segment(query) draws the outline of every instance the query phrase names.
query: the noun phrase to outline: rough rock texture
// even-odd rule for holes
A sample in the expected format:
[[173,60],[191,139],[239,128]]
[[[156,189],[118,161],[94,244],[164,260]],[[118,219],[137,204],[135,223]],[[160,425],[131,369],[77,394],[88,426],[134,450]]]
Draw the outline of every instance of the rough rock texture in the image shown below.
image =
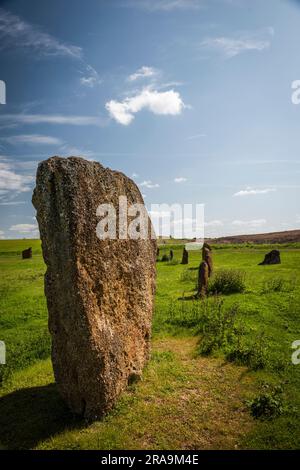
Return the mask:
[[121,173],[105,168],[98,163],[74,157],[68,159],[53,157],[39,164],[33,199],[42,241],[43,256],[47,266],[45,277],[45,290],[49,314],[49,329],[52,336],[52,359],[55,378],[60,392],[72,411],[91,419],[97,419],[111,409],[117,398],[130,382],[140,376],[144,365],[149,357],[151,326],[155,286],[155,266],[156,240],[100,240],[96,235],[96,227],[100,219],[95,212],[100,203],[112,203],[118,209],[119,195],[127,195],[128,204],[144,202],[134,182]]
[[188,264],[188,252],[184,246],[183,251],[181,264],[186,265],[184,264]]
[[209,245],[206,243],[204,243],[202,249],[202,260],[206,262],[208,266],[208,276],[211,277],[213,273],[213,268],[212,251],[210,245]]
[[265,255],[264,261],[258,264],[261,265],[266,265],[281,264],[280,253],[278,250],[272,250],[272,251]]
[[22,251],[22,259],[28,259],[32,258],[32,249],[31,247]]
[[208,264],[204,261],[203,260],[200,264],[198,272],[198,289],[197,296],[201,298],[205,297],[207,292],[209,275],[209,268]]

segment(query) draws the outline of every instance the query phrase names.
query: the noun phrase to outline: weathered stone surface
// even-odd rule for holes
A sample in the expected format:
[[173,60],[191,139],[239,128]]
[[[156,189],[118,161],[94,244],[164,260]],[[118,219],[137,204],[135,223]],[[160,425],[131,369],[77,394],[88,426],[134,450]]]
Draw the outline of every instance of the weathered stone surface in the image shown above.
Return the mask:
[[22,251],[22,259],[28,259],[32,258],[32,249],[30,246],[29,248]]
[[43,256],[47,266],[45,277],[45,289],[49,314],[49,328],[52,338],[52,359],[55,378],[60,392],[72,411],[91,419],[97,419],[110,410],[120,394],[133,379],[140,376],[144,365],[149,357],[152,314],[154,301],[156,240],[100,240],[96,235],[96,227],[100,217],[95,216],[98,204],[112,203],[117,209],[120,195],[128,196],[128,204],[143,203],[142,197],[134,182],[121,173],[105,168],[98,163],[74,157],[66,159],[54,157],[41,163],[38,168],[36,186],[33,197],[42,241]]
[[199,266],[198,275],[198,289],[197,296],[201,298],[205,297],[207,292],[209,275],[209,268],[208,264],[204,261],[202,261]]
[[211,277],[213,273],[213,267],[212,250],[210,246],[206,243],[204,243],[202,249],[202,260],[206,262],[208,266],[208,276]]
[[277,250],[272,250],[272,251],[265,255],[264,261],[258,264],[260,265],[268,265],[279,264],[281,263],[280,252]]
[[186,265],[184,264],[188,264],[188,252],[184,246],[183,251],[181,264]]

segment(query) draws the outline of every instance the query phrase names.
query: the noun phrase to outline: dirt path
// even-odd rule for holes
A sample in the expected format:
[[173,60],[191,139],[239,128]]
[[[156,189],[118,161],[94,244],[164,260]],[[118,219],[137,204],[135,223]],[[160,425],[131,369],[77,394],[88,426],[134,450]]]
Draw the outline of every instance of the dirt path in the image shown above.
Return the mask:
[[0,401],[0,447],[8,448],[73,449],[233,449],[241,448],[241,440],[255,425],[245,405],[245,400],[253,388],[249,375],[241,368],[217,359],[195,356],[196,339],[192,338],[167,338],[153,341],[152,359],[145,370],[143,379],[125,392],[113,410],[104,420],[90,424],[76,420],[70,414],[58,394],[54,381],[50,360],[41,361],[30,367],[15,374],[9,389],[5,390]]
[[[195,357],[196,340],[192,338],[177,339],[170,338],[154,342],[153,348],[154,355],[163,356],[169,353],[173,357],[166,375],[170,391],[164,397],[160,397],[160,387],[164,388],[164,381],[158,386],[156,399],[159,404],[162,416],[166,419],[166,430],[170,425],[173,430],[170,444],[181,449],[230,449],[240,448],[239,444],[242,437],[251,430],[254,424],[245,405],[245,400],[249,395],[253,386],[249,377],[245,372],[245,369],[226,363],[218,359]],[[177,374],[173,374],[176,370]]]

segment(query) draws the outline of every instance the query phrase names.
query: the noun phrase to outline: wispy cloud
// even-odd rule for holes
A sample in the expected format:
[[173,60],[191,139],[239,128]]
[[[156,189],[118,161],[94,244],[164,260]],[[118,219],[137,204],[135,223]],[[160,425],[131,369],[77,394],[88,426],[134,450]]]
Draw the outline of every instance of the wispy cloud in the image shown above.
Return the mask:
[[277,190],[274,188],[256,189],[248,188],[247,189],[239,191],[233,194],[234,197],[240,197],[256,195],[262,194],[266,194],[271,192],[275,192]]
[[147,109],[151,112],[157,115],[176,115],[180,114],[185,106],[181,98],[179,93],[173,90],[170,90],[162,92],[146,88],[133,96],[125,98],[123,101],[112,100],[106,103],[106,108],[112,118],[122,125],[129,125],[133,120],[135,114],[143,109]]
[[203,0],[129,0],[126,4],[127,7],[133,7],[142,9],[150,12],[161,11],[169,12],[173,10],[196,10],[202,7],[203,3]]
[[38,26],[31,24],[20,17],[0,7],[0,50],[16,48],[28,51],[32,54],[34,52],[33,57],[68,57],[76,60],[80,62],[82,71],[81,72],[80,84],[87,87],[92,88],[96,85],[102,82],[97,71],[85,61],[83,51],[81,47],[67,43],[58,39],[52,35],[44,31]]
[[160,184],[154,183],[150,180],[146,180],[144,181],[143,182],[139,184],[139,186],[148,188],[149,189],[158,188]]
[[214,220],[210,221],[204,222],[204,226],[207,227],[220,227],[224,225],[222,221],[220,220]]
[[187,180],[187,178],[183,177],[176,177],[175,179],[174,177],[174,182],[176,183],[180,183],[188,181]]
[[44,32],[39,28],[34,26],[23,20],[18,16],[11,13],[0,7],[0,50],[3,49],[13,47],[26,48],[31,52],[35,50],[44,55],[61,56],[67,56],[78,59],[82,57],[82,49],[77,46],[67,44]]
[[260,52],[267,49],[271,46],[271,42],[270,37],[274,35],[274,30],[270,28],[265,29],[267,30],[249,33],[241,33],[240,35],[233,37],[221,36],[208,38],[200,43],[200,47],[217,51],[223,54],[225,58],[229,59],[234,57],[242,53],[250,51],[256,51]]
[[21,205],[25,204],[25,201],[0,201],[0,206],[12,206]]
[[100,118],[95,116],[54,115],[39,114],[2,114],[0,117],[0,122],[10,123],[17,124],[44,124],[64,125],[83,126],[87,126],[92,125],[99,126],[103,125],[104,121]]
[[33,134],[26,134],[22,135],[15,135],[7,137],[1,138],[1,140],[13,145],[23,144],[36,145],[62,145],[63,141],[61,139],[54,137],[45,135]]
[[266,225],[267,222],[266,219],[254,219],[252,220],[246,220],[248,221],[242,220],[234,220],[232,223],[233,226],[242,227],[256,228],[259,227]]
[[8,229],[11,231],[17,232],[22,234],[26,234],[37,235],[38,233],[38,226],[35,224],[15,224],[17,225],[13,225]]
[[[33,180],[33,176],[24,175],[16,173],[15,169],[13,168],[11,164],[4,162],[0,162],[0,195],[7,195],[8,192],[13,191],[18,193],[25,192],[31,190],[31,184]],[[10,202],[6,200],[2,202]]]
[[158,74],[158,71],[152,67],[147,66],[143,66],[140,68],[134,73],[130,75],[129,76],[127,80],[131,82],[139,79],[153,77]]
[[188,137],[187,136],[187,140],[195,140],[201,138],[206,137],[206,134],[202,133],[197,134],[193,135],[192,135]]
[[92,66],[88,65],[87,64],[86,69],[84,74],[85,75],[80,78],[80,81],[81,85],[91,88],[93,88],[97,85],[101,84],[102,82],[98,73]]

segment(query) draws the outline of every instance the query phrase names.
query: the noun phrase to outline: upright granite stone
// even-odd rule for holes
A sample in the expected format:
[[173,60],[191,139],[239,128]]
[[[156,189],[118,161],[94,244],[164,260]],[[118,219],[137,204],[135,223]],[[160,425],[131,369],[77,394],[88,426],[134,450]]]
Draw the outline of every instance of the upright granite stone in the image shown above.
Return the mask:
[[183,265],[188,264],[188,252],[185,247],[183,248],[182,259],[181,264]]
[[72,411],[89,419],[98,419],[110,410],[125,387],[141,375],[143,367],[149,358],[152,315],[155,289],[155,273],[156,241],[149,239],[142,240],[114,239],[100,240],[96,234],[96,227],[99,221],[96,211],[100,204],[109,203],[118,208],[119,196],[126,196],[129,204],[144,202],[134,182],[121,173],[108,169],[97,163],[74,157],[67,159],[54,157],[40,163],[33,198],[42,241],[43,254],[47,269],[45,276],[45,287],[49,316],[49,328],[52,338],[52,359],[55,378],[60,392]]
[[198,272],[198,282],[197,297],[203,298],[206,296],[208,287],[209,273],[209,268],[208,264],[204,261],[203,260],[200,264]]
[[208,266],[208,276],[211,277],[213,273],[213,269],[212,250],[210,246],[210,245],[205,242],[203,245],[202,250],[202,260],[206,262]]

